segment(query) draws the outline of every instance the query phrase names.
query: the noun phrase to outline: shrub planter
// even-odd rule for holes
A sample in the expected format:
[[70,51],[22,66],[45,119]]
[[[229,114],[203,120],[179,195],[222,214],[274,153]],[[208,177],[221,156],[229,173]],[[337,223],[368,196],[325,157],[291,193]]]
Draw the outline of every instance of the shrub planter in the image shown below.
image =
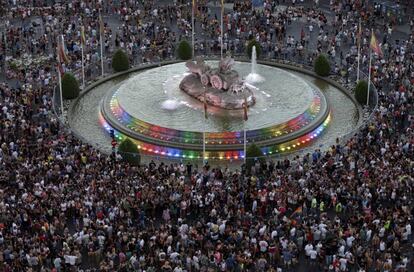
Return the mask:
[[73,74],[69,73],[65,73],[62,78],[61,80],[62,84],[62,95],[64,99],[72,99],[77,98],[80,92],[79,85],[77,80]]
[[324,55],[319,55],[315,61],[314,66],[315,73],[320,76],[324,77],[329,76],[330,72],[330,65],[327,59]]
[[367,102],[368,87],[368,83],[365,81],[359,81],[356,86],[355,89],[355,98],[360,104],[365,105]]
[[129,69],[129,60],[127,55],[123,50],[119,49],[120,50],[117,50],[113,56],[112,61],[112,68],[117,72],[125,71]]
[[185,40],[184,40],[180,42],[177,49],[177,55],[179,59],[184,60],[190,60],[192,57],[192,48],[190,44]]
[[137,147],[133,142],[133,141],[128,138],[126,138],[126,139],[122,141],[118,148],[118,151],[124,160],[133,165],[139,165],[140,163],[140,156],[139,151]]

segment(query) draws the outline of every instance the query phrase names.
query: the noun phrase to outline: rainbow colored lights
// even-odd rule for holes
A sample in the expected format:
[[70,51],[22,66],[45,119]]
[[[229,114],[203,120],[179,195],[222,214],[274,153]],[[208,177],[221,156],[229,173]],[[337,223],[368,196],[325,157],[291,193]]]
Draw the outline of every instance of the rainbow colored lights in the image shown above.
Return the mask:
[[[194,144],[201,145],[203,140],[203,136],[202,132],[185,131],[168,128],[163,127],[148,123],[132,116],[123,108],[118,99],[117,92],[112,95],[109,104],[111,113],[118,123],[134,132],[156,140],[167,141],[171,143],[184,144]],[[259,129],[247,131],[247,138],[252,142],[259,142],[267,140],[274,139],[288,135],[309,125],[316,117],[320,113],[321,105],[321,94],[313,89],[313,99],[308,109],[296,117],[284,123]],[[243,144],[243,131],[232,131],[230,132],[210,132],[206,133],[206,144],[223,145]]]
[[[331,120],[331,114],[330,112],[324,122],[315,129],[308,133],[293,140],[281,144],[277,144],[261,147],[262,150],[265,155],[280,154],[292,152],[310,144],[319,136],[320,136],[329,124]],[[137,145],[138,149],[140,149],[142,153],[146,154],[188,159],[202,159],[203,155],[203,152],[199,150],[193,150],[173,148],[165,146],[160,146],[149,143],[145,143],[141,141],[131,138]],[[220,160],[237,160],[245,158],[243,150],[233,150],[231,151],[206,151],[205,159]],[[122,133],[112,128],[105,119],[101,112],[99,118],[99,119],[102,126],[109,134],[110,130],[114,130],[115,138],[119,141],[121,141],[127,137]],[[234,133],[231,135],[237,135],[237,132],[230,132],[229,134]],[[219,133],[223,134],[227,137],[227,133]],[[156,130],[163,131],[158,128]]]

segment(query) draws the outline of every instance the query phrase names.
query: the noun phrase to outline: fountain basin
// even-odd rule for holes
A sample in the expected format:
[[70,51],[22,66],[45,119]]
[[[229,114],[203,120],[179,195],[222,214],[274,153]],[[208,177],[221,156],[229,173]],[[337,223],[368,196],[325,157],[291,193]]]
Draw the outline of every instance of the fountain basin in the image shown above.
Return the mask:
[[[290,151],[307,146],[315,140],[324,131],[331,119],[329,104],[324,94],[312,84],[288,72],[274,67],[261,65],[262,73],[267,80],[261,84],[255,92],[259,101],[249,111],[249,121],[243,121],[243,110],[227,110],[223,108],[208,107],[209,118],[205,120],[203,112],[203,103],[190,97],[179,88],[180,83],[188,74],[183,63],[178,63],[148,70],[135,76],[120,84],[105,96],[100,107],[100,122],[107,131],[114,130],[117,139],[121,141],[127,137],[133,139],[141,151],[168,156],[181,157],[198,158],[203,156],[203,140],[205,135],[206,152],[204,155],[210,158],[244,158],[244,127],[246,131],[246,142],[258,144],[266,154],[275,154]],[[168,98],[179,100],[182,106],[173,111],[163,112],[156,101],[163,101],[162,87],[158,87],[161,83]],[[247,63],[237,62],[236,69],[246,76],[250,67]],[[216,128],[224,119],[231,122],[232,128]]]
[[244,108],[243,107],[244,100],[245,98],[249,107],[255,104],[255,98],[253,93],[250,88],[246,88],[243,93],[234,93],[213,88],[210,86],[204,86],[195,74],[190,74],[185,77],[180,83],[179,88],[186,93],[192,97],[202,102],[206,99],[206,103],[215,107],[231,110]]
[[[306,91],[307,82],[322,92],[330,106],[328,117],[321,125],[297,138],[276,145],[268,145],[263,141],[262,151],[265,155],[283,157],[286,152],[300,155],[318,149],[325,150],[335,143],[336,139],[348,134],[358,126],[361,114],[357,105],[344,90],[337,85],[315,77],[303,70],[287,65],[266,62],[258,65],[259,71],[267,80],[259,85],[260,91],[256,92],[257,102],[249,111],[249,119],[243,123],[243,111],[237,110],[233,111],[219,110],[214,107],[208,107],[209,118],[204,120],[203,104],[181,91],[178,86],[180,81],[185,77],[187,69],[183,63],[169,62],[162,65],[153,65],[135,68],[123,74],[106,78],[90,86],[72,103],[68,115],[70,127],[76,136],[107,153],[111,152],[111,138],[109,132],[113,129],[117,140],[122,141],[127,135],[111,126],[102,113],[103,102],[114,95],[120,104],[130,114],[124,116],[121,110],[118,117],[127,129],[136,126],[134,119],[128,120],[131,116],[151,124],[183,131],[184,135],[176,135],[181,141],[191,143],[191,134],[187,135],[186,130],[196,132],[206,131],[206,154],[198,148],[180,148],[139,139],[133,139],[144,158],[163,157],[170,159],[200,159],[204,155],[211,162],[224,159],[235,160],[243,158],[243,148],[224,151],[220,149],[220,142],[209,138],[211,132],[220,132],[231,135],[235,132],[242,132],[237,136],[241,147],[243,143],[243,126],[248,131],[264,129],[272,124],[286,123],[310,107],[313,103],[312,92]],[[176,110],[165,110],[161,105],[167,98],[181,102]],[[250,63],[238,62],[236,68],[244,79],[250,71]],[[247,146],[259,138],[247,135]],[[287,127],[280,132],[287,134],[291,130]],[[295,122],[288,122],[289,127],[295,127]],[[157,131],[147,126],[148,130]]]

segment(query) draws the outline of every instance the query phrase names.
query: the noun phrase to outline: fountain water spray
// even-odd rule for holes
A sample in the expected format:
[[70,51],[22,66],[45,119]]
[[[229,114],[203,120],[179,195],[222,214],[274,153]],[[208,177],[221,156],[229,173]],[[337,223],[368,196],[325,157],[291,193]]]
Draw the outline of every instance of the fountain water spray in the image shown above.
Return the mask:
[[174,88],[174,86],[172,82],[169,81],[171,80],[167,80],[163,85],[164,85],[164,89],[166,94],[167,94],[167,100],[166,100],[161,103],[161,107],[166,110],[171,110],[169,111],[176,110],[181,104],[181,102],[176,99],[173,95],[172,92]]
[[257,73],[257,56],[256,47],[254,46],[252,47],[251,66],[251,72],[247,75],[246,80],[250,84],[263,82],[265,80],[262,76]]

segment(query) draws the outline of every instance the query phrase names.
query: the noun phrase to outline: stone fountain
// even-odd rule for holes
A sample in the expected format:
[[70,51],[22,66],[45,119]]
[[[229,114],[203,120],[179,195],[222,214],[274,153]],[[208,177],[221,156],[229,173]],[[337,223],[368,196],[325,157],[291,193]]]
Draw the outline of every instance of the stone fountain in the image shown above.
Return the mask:
[[191,73],[185,77],[180,83],[180,89],[186,93],[202,102],[206,99],[206,103],[216,107],[232,110],[243,108],[243,104],[246,99],[248,106],[254,105],[255,101],[254,91],[255,87],[242,80],[241,79],[237,71],[233,70],[234,59],[227,57],[220,61],[218,68],[212,68],[204,62],[202,58],[197,58],[195,62],[189,61],[185,64]]

